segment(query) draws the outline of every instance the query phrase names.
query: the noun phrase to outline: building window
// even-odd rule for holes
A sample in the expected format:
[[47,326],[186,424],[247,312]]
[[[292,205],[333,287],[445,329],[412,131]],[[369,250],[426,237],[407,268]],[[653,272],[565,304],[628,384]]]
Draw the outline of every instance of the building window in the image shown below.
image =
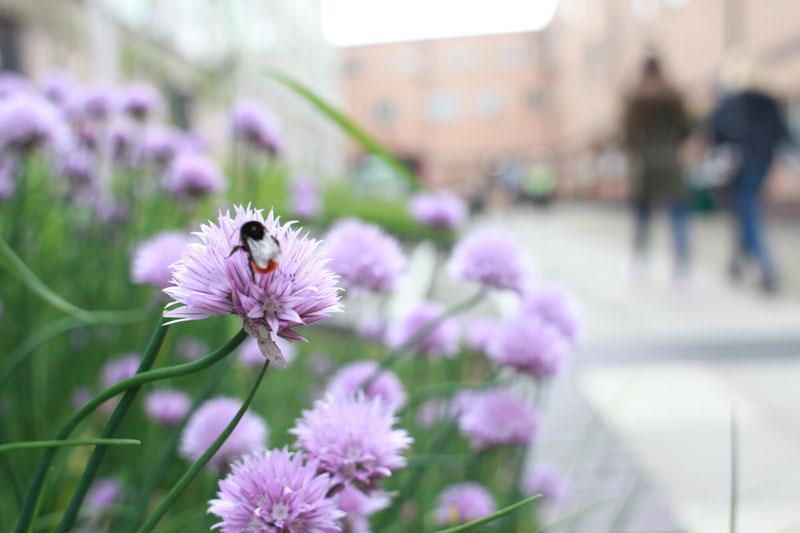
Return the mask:
[[396,54],[393,58],[392,63],[393,68],[396,73],[402,76],[413,76],[420,72],[422,68],[422,56],[414,50],[406,50]]
[[371,114],[374,121],[379,124],[390,124],[394,122],[398,113],[397,106],[391,101],[384,99],[374,103],[371,109]]
[[505,108],[505,101],[504,94],[498,88],[489,88],[482,90],[477,99],[477,108],[481,117],[486,118],[495,118],[501,115]]
[[22,65],[21,65],[19,49],[20,39],[20,27],[16,20],[5,17],[0,17],[0,70],[9,71],[21,71]]
[[526,43],[513,43],[505,46],[500,49],[500,58],[503,64],[507,66],[516,67],[526,64],[530,58],[530,49]]
[[533,111],[540,111],[546,108],[549,104],[549,97],[547,91],[542,88],[536,88],[528,91],[525,98],[527,107]]
[[348,57],[345,61],[343,67],[344,72],[346,76],[351,77],[356,77],[362,73],[365,66],[363,60],[357,57]]
[[449,50],[446,56],[447,65],[451,70],[458,71],[464,71],[469,69],[474,63],[474,53],[470,48],[464,47],[457,47]]
[[436,93],[429,96],[427,99],[425,108],[426,114],[431,121],[440,123],[453,121],[458,117],[459,111],[459,104],[458,100],[454,95],[447,93]]

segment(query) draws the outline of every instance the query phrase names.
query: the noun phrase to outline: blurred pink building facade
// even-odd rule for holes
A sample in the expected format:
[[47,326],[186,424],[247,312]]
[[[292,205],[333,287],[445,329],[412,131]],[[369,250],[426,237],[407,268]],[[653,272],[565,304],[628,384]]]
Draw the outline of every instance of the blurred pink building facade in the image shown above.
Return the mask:
[[[540,32],[458,38],[352,47],[345,50],[345,82],[348,107],[357,120],[394,150],[418,160],[429,178],[467,194],[485,181],[507,172],[508,165],[524,169],[533,164],[548,164],[557,169],[561,196],[621,199],[627,195],[625,158],[619,147],[618,131],[623,99],[635,80],[644,54],[653,48],[661,55],[671,79],[686,93],[689,110],[699,122],[711,110],[717,96],[720,65],[731,51],[744,51],[756,60],[765,85],[788,104],[789,115],[800,125],[800,3],[790,0],[561,0],[557,13],[547,28]],[[800,178],[784,164],[777,164],[770,184],[770,198],[776,203],[800,203]]]

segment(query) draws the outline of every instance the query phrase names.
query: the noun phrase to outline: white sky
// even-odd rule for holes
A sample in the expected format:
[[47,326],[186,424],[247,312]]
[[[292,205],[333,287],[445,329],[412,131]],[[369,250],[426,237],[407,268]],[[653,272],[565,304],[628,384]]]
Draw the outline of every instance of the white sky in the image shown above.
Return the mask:
[[537,30],[548,25],[560,0],[322,0],[322,15],[325,35],[334,45],[345,46],[385,42]]

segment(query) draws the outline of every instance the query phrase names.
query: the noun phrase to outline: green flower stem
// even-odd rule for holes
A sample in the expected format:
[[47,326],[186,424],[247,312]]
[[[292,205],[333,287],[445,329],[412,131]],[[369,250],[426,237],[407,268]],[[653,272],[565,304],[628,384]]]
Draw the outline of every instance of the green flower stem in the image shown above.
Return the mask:
[[138,486],[133,506],[136,511],[133,516],[133,520],[129,520],[125,530],[122,525],[112,522],[109,531],[134,531],[140,518],[144,516],[152,493],[157,489],[168,469],[169,463],[174,460],[174,451],[177,446],[183,427],[197,407],[209,398],[218,385],[228,368],[232,359],[228,358],[216,365],[212,374],[208,376],[199,394],[195,397],[192,407],[183,420],[164,441],[169,443],[161,446],[152,466]]
[[43,488],[36,503],[32,520],[29,528],[28,533],[33,533],[35,529],[36,522],[41,512],[44,501],[45,496],[51,484],[53,475],[55,470],[53,466],[48,469]]
[[0,445],[0,453],[23,450],[32,449],[56,447],[67,447],[97,445],[140,445],[141,441],[135,439],[119,438],[114,439],[104,438],[85,438],[87,439],[64,440],[49,440],[20,442],[4,444]]
[[476,520],[454,527],[436,531],[435,533],[458,533],[471,530],[480,526],[486,524],[515,511],[541,497],[541,495],[535,495],[519,501],[496,512],[486,517]]
[[206,465],[223,444],[236,427],[238,423],[244,415],[253,399],[269,366],[269,360],[266,360],[246,399],[235,416],[222,433],[203,454],[184,474],[173,487],[136,533],[147,533],[151,532],[184,490]]
[[[67,533],[71,531],[85,496],[96,475],[108,447],[99,444],[92,453],[61,521],[57,529],[57,533]],[[101,434],[100,438],[111,438],[122,422],[128,410],[138,394],[141,385],[128,388],[115,408]],[[142,373],[150,370],[156,359],[169,328],[164,325],[166,319],[162,318],[159,322],[142,357],[136,373]]]
[[379,366],[368,379],[364,382],[363,389],[368,389],[379,375],[383,371],[390,368],[407,352],[422,340],[436,328],[449,318],[472,308],[482,301],[488,294],[483,288],[480,291],[470,298],[447,309],[440,315],[426,323],[413,335],[404,343],[389,353],[381,362]]
[[13,275],[43,300],[58,309],[86,323],[93,324],[124,324],[144,320],[147,316],[147,310],[141,309],[114,311],[89,311],[74,305],[58,295],[43,282],[36,275],[11,248],[4,239],[0,236],[0,260]]
[[[241,344],[248,335],[241,329],[233,338],[224,345],[207,356],[196,361],[179,365],[152,370],[126,379],[98,394],[72,416],[58,434],[56,440],[66,440],[72,432],[82,420],[96,409],[99,405],[130,388],[139,386],[149,382],[178,377],[202,370],[216,363],[228,355]],[[50,464],[57,448],[49,448],[38,466],[25,498],[15,533],[25,533],[33,504],[28,502],[35,500],[40,490],[47,468]]]

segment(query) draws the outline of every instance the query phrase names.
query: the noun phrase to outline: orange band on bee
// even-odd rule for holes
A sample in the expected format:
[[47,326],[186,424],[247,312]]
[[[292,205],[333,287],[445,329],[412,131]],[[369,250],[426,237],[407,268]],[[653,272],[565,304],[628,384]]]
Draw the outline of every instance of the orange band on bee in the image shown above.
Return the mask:
[[277,269],[278,262],[272,260],[268,260],[268,265],[266,269],[259,267],[255,262],[251,262],[253,269],[257,272],[261,274],[266,274],[272,272]]

